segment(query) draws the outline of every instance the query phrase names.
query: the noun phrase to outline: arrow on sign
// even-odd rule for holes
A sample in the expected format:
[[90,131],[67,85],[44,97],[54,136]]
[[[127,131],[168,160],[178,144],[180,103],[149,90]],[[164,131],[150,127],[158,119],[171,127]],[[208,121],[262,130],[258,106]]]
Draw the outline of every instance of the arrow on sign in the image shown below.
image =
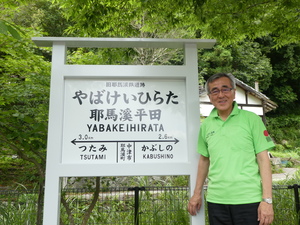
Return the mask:
[[139,140],[131,141],[127,140],[111,141],[89,141],[91,140],[83,141],[78,141],[75,139],[70,142],[73,143],[75,146],[78,143],[102,143],[119,142],[174,142],[174,144],[176,144],[180,141],[178,139],[174,138],[174,140]]

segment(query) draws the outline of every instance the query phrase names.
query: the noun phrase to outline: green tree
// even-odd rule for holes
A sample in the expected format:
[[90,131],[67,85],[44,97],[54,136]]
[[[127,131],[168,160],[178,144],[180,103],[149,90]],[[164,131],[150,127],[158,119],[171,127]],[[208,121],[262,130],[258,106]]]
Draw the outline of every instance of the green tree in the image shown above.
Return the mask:
[[275,41],[277,46],[282,46],[291,43],[299,43],[300,22],[299,20],[300,12],[299,10],[300,0],[292,0],[288,1],[284,0],[273,1],[275,0],[268,1],[260,0],[248,1],[222,0],[224,1],[214,0],[207,0],[200,8],[198,12],[199,17],[204,27],[201,31],[205,37],[215,38],[220,42],[224,44],[236,43],[236,42],[244,40],[246,38],[254,39],[269,35],[273,35]]
[[[35,168],[33,174],[37,174],[38,178],[34,179],[38,184],[39,196],[37,214],[37,224],[41,224],[43,199],[43,191],[45,175],[45,161],[46,143],[47,127],[49,88],[49,79],[50,63],[43,60],[44,59],[34,53],[34,46],[31,41],[25,38],[21,40],[17,40],[7,35],[0,34],[0,82],[1,86],[0,93],[0,150],[3,152],[8,152],[23,160],[31,163]],[[26,181],[29,183],[32,181]]]
[[[68,28],[67,33],[80,36],[100,37],[141,37],[141,33],[148,33],[147,37],[153,37],[152,34],[162,34],[166,35],[170,30],[174,30],[178,28],[183,29],[190,33],[195,34],[195,27],[198,22],[196,16],[193,12],[193,6],[190,1],[180,1],[180,7],[178,6],[179,1],[175,1],[175,5],[170,1],[158,1],[146,1],[137,0],[123,1],[119,0],[109,1],[105,1],[101,0],[97,1],[91,0],[84,1],[62,0],[52,0],[56,3],[59,4],[62,9],[65,16],[73,25]],[[173,37],[179,37],[184,38],[182,31],[181,33],[172,33]]]
[[25,1],[16,8],[14,13],[12,14],[11,19],[14,23],[20,26],[29,28],[42,32],[44,36],[67,36],[65,31],[70,24],[67,21],[63,16],[61,12],[62,12],[57,4],[53,4],[48,0],[31,0],[29,1]]
[[64,9],[64,13],[69,20],[74,22],[74,25],[69,28],[69,32],[76,33],[81,36],[99,36],[138,37],[140,33],[132,27],[132,24],[138,23],[142,20],[145,25],[142,30],[143,32],[152,31],[168,32],[171,28],[184,28],[195,34],[195,37],[208,38],[215,38],[221,43],[226,45],[242,41],[246,38],[253,39],[265,36],[272,35],[278,47],[290,43],[299,43],[298,35],[300,31],[299,10],[300,0],[292,0],[288,1],[284,0],[271,1],[257,0],[253,1],[217,0],[208,0],[204,1],[190,0],[185,1],[175,0],[167,0],[163,1],[157,0],[139,0],[123,1],[119,0],[109,1],[100,1],[89,0],[85,1],[63,0],[54,0],[54,2],[59,4]]
[[37,32],[41,33],[45,36],[66,36],[68,35],[64,32],[70,24],[62,14],[62,12],[57,4],[53,4],[48,0],[32,0],[12,1],[8,0],[6,1],[0,2],[1,13],[0,16],[0,32],[5,34],[11,30],[13,31],[10,33],[15,35],[15,31],[11,29],[14,29],[20,33],[21,31],[18,27],[28,28]]
[[[199,63],[200,68],[199,68],[201,77],[206,79],[210,76],[215,73],[222,72],[226,72],[231,73],[239,79],[248,84],[254,87],[254,82],[256,81],[260,82],[260,86],[261,90],[266,90],[269,86],[271,82],[272,73],[272,66],[269,59],[264,55],[260,47],[259,43],[246,40],[237,44],[225,47],[221,45],[216,45],[213,49],[209,50],[200,50]],[[202,79],[201,83],[205,82]]]
[[300,92],[299,88],[300,80],[300,44],[289,44],[276,49],[275,50],[273,41],[270,37],[259,40],[262,46],[262,50],[267,57],[269,58],[272,65],[273,70],[273,74],[272,79],[270,83],[270,87],[266,91],[267,96],[272,96],[273,100],[277,102],[280,106],[274,114],[282,115],[286,115],[290,113],[294,113],[299,114],[300,106]]

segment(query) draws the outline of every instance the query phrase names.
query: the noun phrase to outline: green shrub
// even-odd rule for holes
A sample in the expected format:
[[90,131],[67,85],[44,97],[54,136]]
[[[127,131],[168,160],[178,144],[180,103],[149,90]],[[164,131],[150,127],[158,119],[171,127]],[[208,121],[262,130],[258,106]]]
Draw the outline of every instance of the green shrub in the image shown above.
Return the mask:
[[286,146],[283,146],[287,149],[296,148],[300,147],[300,115],[290,114],[291,115],[286,115],[270,118],[268,118],[267,127],[272,137],[275,141],[278,144],[282,144],[285,139],[287,142]]

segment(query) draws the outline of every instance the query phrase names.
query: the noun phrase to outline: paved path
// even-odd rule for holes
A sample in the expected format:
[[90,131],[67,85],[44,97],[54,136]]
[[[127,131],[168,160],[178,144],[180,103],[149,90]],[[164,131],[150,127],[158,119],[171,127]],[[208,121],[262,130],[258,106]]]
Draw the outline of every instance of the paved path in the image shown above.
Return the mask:
[[275,181],[283,180],[293,178],[293,177],[295,174],[295,172],[299,169],[295,168],[283,168],[283,173],[277,174],[272,174],[272,180]]

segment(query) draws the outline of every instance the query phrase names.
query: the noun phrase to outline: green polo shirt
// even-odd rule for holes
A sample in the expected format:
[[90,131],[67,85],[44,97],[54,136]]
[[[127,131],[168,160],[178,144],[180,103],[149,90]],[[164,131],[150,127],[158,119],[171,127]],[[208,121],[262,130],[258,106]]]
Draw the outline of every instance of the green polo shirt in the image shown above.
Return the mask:
[[261,119],[258,115],[248,111],[239,109],[237,104],[234,102],[234,107],[229,117],[224,121],[219,117],[216,109],[213,109],[210,115],[203,122],[200,129],[198,143],[198,151],[202,156],[209,157],[210,162],[208,178],[209,180],[207,196],[207,201],[214,203],[225,204],[245,204],[249,203],[260,202],[262,197],[262,190],[258,164],[256,160],[256,154],[274,147],[274,143],[269,136]]

